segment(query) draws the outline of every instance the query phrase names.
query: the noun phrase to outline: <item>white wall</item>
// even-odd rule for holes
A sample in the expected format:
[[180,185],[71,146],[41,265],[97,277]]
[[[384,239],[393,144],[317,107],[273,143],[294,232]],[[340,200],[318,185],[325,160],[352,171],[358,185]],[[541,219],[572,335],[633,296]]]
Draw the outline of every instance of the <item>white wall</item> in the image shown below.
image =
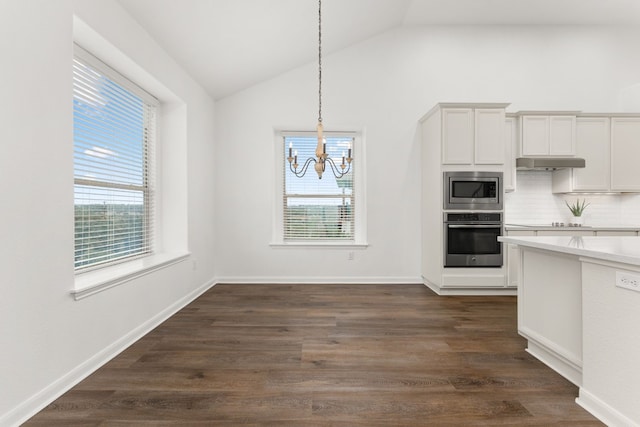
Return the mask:
[[419,281],[420,273],[420,148],[416,138],[417,120],[437,102],[511,102],[510,111],[538,109],[565,109],[602,112],[617,111],[621,91],[640,82],[640,57],[635,54],[640,31],[630,28],[594,27],[469,27],[427,28],[418,27],[392,31],[323,58],[323,116],[326,129],[337,130],[345,126],[361,128],[366,132],[368,224],[369,249],[356,252],[354,261],[348,261],[346,252],[338,250],[274,249],[270,247],[274,191],[273,128],[313,129],[317,111],[317,64],[309,64],[220,101],[216,105],[217,156],[216,171],[216,200],[221,208],[216,218],[218,278],[223,281],[318,280],[351,281]]
[[[147,35],[113,0],[78,1],[64,0],[1,0],[0,5],[0,50],[3,64],[0,68],[1,117],[0,136],[0,193],[2,197],[0,213],[0,412],[0,425],[14,425],[125,346],[211,283],[214,275],[213,133],[214,103]],[[182,181],[188,185],[186,198],[191,259],[79,301],[73,299],[70,292],[74,285],[73,256],[73,197],[72,50],[74,13],[123,53],[134,60],[185,104],[187,118],[186,175]],[[192,259],[197,260],[197,270],[193,269]]]

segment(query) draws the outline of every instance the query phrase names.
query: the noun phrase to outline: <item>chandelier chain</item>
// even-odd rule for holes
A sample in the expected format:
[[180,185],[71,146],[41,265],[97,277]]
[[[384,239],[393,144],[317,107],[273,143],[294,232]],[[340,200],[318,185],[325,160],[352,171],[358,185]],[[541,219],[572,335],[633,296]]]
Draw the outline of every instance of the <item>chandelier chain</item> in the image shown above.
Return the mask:
[[322,124],[322,17],[321,19],[322,0],[319,0],[318,21],[318,83],[319,81],[318,90],[318,100],[319,104],[318,117],[318,122]]
[[342,178],[351,172],[351,167],[353,159],[351,143],[349,143],[348,148],[342,152],[341,160],[335,160],[341,157],[330,158],[331,147],[327,151],[327,141],[323,138],[322,109],[322,0],[318,0],[318,108],[317,143],[315,153],[315,157],[308,157],[299,169],[298,157],[297,150],[294,151],[293,142],[290,142],[286,159],[289,164],[289,169],[296,177],[301,178],[305,175],[309,167],[313,164],[320,180],[326,169],[327,164],[336,179]]

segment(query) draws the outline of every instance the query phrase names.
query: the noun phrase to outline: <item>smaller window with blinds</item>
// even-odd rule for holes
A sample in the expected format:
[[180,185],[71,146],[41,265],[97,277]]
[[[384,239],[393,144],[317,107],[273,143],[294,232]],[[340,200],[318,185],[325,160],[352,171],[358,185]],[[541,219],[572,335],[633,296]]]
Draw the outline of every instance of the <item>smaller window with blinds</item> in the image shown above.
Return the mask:
[[[351,171],[342,178],[336,178],[328,168],[320,180],[311,166],[308,174],[299,179],[289,170],[289,163],[284,161],[283,221],[283,241],[354,241],[355,219],[354,186],[354,161]],[[287,156],[290,145],[297,153],[298,158],[303,160],[314,156],[317,143],[317,136],[311,133],[297,135],[293,134],[284,135],[283,158]],[[341,158],[349,148],[354,148],[354,137],[325,132],[326,148],[329,155],[334,158]]]
[[150,95],[86,51],[76,45],[74,53],[73,80],[74,167],[75,243],[75,267],[77,271],[108,265],[151,254],[153,250],[154,184],[154,163],[155,121],[157,101]]

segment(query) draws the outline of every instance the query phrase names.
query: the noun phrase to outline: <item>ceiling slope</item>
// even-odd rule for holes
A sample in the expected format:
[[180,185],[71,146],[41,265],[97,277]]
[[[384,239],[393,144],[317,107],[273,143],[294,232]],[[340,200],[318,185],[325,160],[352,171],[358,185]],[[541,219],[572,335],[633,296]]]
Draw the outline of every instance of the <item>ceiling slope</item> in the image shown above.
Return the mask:
[[[214,99],[219,99],[290,70],[317,60],[318,0],[119,0],[119,2],[174,59],[209,92]],[[420,25],[640,25],[640,0],[323,0],[323,53],[333,52],[398,27]]]

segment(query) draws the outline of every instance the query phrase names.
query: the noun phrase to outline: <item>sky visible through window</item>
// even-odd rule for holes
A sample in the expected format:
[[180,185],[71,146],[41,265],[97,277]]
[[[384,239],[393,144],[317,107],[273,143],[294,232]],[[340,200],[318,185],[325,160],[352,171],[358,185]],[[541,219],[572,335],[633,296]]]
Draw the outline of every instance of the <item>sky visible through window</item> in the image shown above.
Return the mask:
[[[88,66],[77,61],[73,65],[79,69],[76,75],[74,90],[74,140],[75,178],[113,184],[140,186],[144,185],[144,103],[141,99],[106,77]],[[113,203],[117,202],[109,189],[96,189],[80,199],[76,198],[76,203]],[[129,202],[142,203],[141,199],[128,197]]]
[[74,167],[75,241],[75,267],[80,268],[118,261],[150,252],[149,204],[148,177],[149,171],[147,123],[149,113],[146,103],[139,97],[80,59],[75,59],[74,64],[74,89],[73,106],[74,138]]

